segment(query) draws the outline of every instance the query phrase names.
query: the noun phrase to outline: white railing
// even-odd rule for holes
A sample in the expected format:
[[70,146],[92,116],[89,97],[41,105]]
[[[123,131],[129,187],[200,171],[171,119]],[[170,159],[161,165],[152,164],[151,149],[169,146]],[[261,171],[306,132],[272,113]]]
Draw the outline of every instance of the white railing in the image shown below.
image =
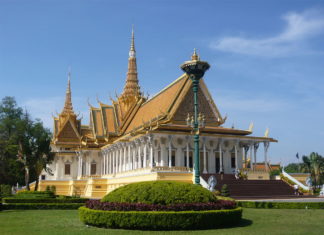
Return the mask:
[[310,191],[309,190],[311,189],[307,186],[306,186],[296,179],[284,171],[284,167],[283,166],[282,171],[283,176],[287,178],[303,189],[306,190]]
[[207,189],[208,189],[208,185],[206,181],[200,176],[200,182],[201,186]]

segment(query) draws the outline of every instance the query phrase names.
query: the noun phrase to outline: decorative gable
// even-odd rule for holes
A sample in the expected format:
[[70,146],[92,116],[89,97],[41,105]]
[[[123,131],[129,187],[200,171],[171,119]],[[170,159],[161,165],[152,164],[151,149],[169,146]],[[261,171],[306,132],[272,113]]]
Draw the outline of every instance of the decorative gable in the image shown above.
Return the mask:
[[[205,121],[207,126],[217,126],[221,123],[222,118],[207,90],[207,88],[200,84],[198,92],[198,102],[199,112],[205,116]],[[176,109],[172,118],[172,122],[178,122],[183,123],[186,121],[187,115],[194,116],[194,94],[191,86],[187,88],[186,93]]]
[[77,131],[69,119],[64,126],[58,134],[57,139],[60,142],[80,142],[80,138],[78,133],[77,132]]

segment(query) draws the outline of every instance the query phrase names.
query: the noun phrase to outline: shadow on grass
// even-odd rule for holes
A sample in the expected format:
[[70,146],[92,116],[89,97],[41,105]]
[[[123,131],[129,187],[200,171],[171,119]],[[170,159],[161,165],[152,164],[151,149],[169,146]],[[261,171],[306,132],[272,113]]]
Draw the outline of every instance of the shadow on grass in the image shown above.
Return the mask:
[[244,227],[251,226],[253,223],[253,221],[248,219],[241,219],[240,223],[235,227]]

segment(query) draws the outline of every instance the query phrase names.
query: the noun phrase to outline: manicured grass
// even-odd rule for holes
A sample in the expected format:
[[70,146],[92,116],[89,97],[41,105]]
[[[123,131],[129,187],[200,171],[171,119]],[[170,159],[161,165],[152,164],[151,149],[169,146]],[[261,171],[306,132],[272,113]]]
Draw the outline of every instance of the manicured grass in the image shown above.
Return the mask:
[[78,210],[38,210],[16,211],[0,211],[0,234],[60,234],[150,234],[197,234],[201,235],[208,234],[322,234],[324,230],[324,210],[282,209],[249,209],[245,208],[243,214],[243,220],[240,225],[240,227],[219,229],[215,230],[189,231],[154,232],[150,231],[117,230],[89,227],[87,227],[79,221]]

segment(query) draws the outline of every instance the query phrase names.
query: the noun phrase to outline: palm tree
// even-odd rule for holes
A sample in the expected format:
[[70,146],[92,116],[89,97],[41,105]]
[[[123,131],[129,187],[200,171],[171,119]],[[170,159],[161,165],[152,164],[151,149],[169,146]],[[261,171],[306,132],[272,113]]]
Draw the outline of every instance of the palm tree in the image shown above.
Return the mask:
[[308,156],[303,156],[302,160],[303,160],[301,167],[302,172],[306,172],[310,173],[311,180],[313,189],[319,188],[324,182],[324,158],[317,153],[313,152]]

